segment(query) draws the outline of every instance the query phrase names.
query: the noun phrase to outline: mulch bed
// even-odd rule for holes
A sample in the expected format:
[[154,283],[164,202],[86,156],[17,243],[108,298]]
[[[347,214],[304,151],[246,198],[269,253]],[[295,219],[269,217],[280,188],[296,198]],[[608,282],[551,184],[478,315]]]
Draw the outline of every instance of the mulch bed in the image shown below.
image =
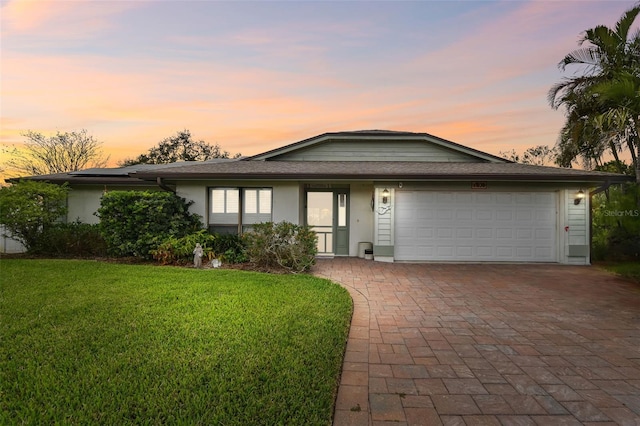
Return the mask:
[[[90,260],[112,263],[139,265],[154,265],[161,266],[157,262],[150,260],[146,260],[135,257],[80,257],[41,255],[25,253],[12,253],[4,254],[0,254],[0,259],[67,259]],[[208,270],[211,269],[220,269],[237,270],[277,274],[287,274],[291,272],[282,267],[261,267],[250,262],[236,264],[224,263],[218,268],[213,268],[209,262],[203,262],[202,269]],[[194,268],[193,264],[188,263],[173,265],[161,265],[164,266],[171,266],[187,268]]]

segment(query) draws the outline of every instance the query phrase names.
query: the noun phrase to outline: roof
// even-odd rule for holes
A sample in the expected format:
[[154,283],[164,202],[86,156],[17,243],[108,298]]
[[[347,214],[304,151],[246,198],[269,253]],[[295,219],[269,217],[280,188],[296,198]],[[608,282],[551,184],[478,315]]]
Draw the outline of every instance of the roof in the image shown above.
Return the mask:
[[462,145],[427,133],[419,133],[403,131],[377,130],[362,130],[360,131],[353,131],[331,132],[326,133],[252,156],[243,159],[247,161],[258,160],[269,160],[281,155],[294,151],[307,148],[334,140],[347,140],[360,141],[364,143],[373,140],[379,141],[384,140],[391,142],[402,140],[422,141],[427,142],[472,156],[484,161],[505,163],[510,161],[500,157]]
[[[580,182],[597,184],[630,181],[633,177],[611,173],[519,164],[424,133],[401,132],[382,130],[366,130],[364,131],[327,133],[254,156],[238,159],[215,159],[202,162],[183,162],[156,165],[140,164],[126,167],[106,169],[91,169],[68,173],[30,177],[27,179],[62,183],[66,182],[73,184],[149,185],[164,180],[172,182],[183,180],[211,180],[215,179],[236,180],[309,180],[412,181],[465,181]],[[461,162],[395,161],[391,158],[387,161],[277,161],[278,156],[300,149],[305,149],[328,141],[345,140],[344,138],[359,141],[385,140],[390,142],[402,140],[425,141],[476,157],[480,162]]]
[[99,176],[93,175],[75,175],[71,173],[60,173],[56,174],[42,175],[24,177],[19,177],[6,179],[6,182],[15,183],[23,179],[60,184],[68,183],[72,185],[80,184],[81,185],[113,185],[136,186],[144,185],[149,186],[150,182],[130,176],[129,174],[123,175],[103,175]]
[[352,161],[324,162],[288,161],[284,162],[270,161],[240,161],[233,163],[201,164],[186,165],[154,171],[139,171],[132,175],[138,179],[153,179],[160,178],[169,180],[220,179],[328,180],[471,180],[559,181],[594,182],[630,180],[628,176],[610,173],[551,167],[537,166],[514,163],[457,163],[435,162],[364,162]]
[[178,166],[194,164],[207,164],[234,161],[238,161],[233,159],[227,159],[217,158],[199,162],[193,161],[177,162],[165,164],[138,164],[115,168],[93,168],[67,173],[72,176],[127,176],[138,171],[156,171],[166,168],[170,168]]
[[154,172],[166,168],[175,168],[183,165],[196,164],[208,164],[239,160],[235,159],[218,159],[209,160],[202,162],[178,162],[166,164],[137,164],[129,166],[113,168],[92,168],[73,172],[12,178],[5,181],[10,182],[16,182],[22,179],[55,183],[86,184],[101,184],[143,185],[149,185],[149,182],[134,177],[133,174],[139,171]]

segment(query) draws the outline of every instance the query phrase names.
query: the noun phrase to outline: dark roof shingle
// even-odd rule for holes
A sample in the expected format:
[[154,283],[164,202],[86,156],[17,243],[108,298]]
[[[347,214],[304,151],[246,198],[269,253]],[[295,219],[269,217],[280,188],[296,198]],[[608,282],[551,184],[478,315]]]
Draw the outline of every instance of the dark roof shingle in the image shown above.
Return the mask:
[[471,163],[441,162],[368,162],[346,161],[329,162],[315,161],[239,161],[230,163],[192,164],[152,171],[139,171],[131,175],[141,179],[154,179],[158,177],[169,179],[247,179],[332,179],[379,180],[391,179],[420,180],[467,180],[472,179],[497,180],[564,181],[568,180],[583,181],[627,181],[630,177],[609,173],[551,167],[537,166],[514,163]]

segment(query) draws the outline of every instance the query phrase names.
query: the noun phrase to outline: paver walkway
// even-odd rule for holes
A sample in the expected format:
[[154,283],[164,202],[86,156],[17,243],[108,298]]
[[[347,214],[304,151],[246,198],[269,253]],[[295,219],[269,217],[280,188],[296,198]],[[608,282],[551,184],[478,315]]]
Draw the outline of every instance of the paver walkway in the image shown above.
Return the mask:
[[334,425],[547,425],[614,424],[640,426],[640,287],[602,272],[596,268],[559,265],[391,264],[351,258],[320,259],[312,272],[343,284],[352,295],[355,307],[336,404]]

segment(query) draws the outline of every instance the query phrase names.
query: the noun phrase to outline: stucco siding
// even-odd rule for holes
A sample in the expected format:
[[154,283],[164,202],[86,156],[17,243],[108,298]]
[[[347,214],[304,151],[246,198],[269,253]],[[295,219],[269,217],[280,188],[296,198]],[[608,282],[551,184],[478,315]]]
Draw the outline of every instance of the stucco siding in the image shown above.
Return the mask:
[[300,185],[296,182],[287,182],[285,183],[279,183],[271,186],[273,189],[273,201],[272,205],[273,211],[273,221],[276,222],[286,221],[297,224],[300,224],[300,216],[299,212],[300,198]]
[[208,211],[207,202],[207,185],[203,182],[194,183],[188,182],[190,183],[179,183],[176,188],[176,195],[185,199],[188,201],[193,201],[193,204],[189,207],[189,211],[200,216],[203,223],[206,223]]
[[74,188],[69,192],[68,199],[68,207],[67,222],[81,221],[82,223],[95,224],[99,222],[99,218],[95,215],[101,204],[101,199],[105,188],[94,187],[92,188]]
[[99,219],[95,214],[101,205],[101,199],[105,191],[132,191],[159,190],[157,186],[141,187],[143,186],[130,187],[112,186],[108,187],[102,186],[74,186],[69,192],[67,202],[68,207],[67,222],[73,222],[78,220],[83,223],[94,224],[99,223]]
[[6,231],[3,225],[0,225],[0,253],[10,254],[13,253],[22,253],[26,251],[26,249],[20,242],[9,237],[5,235]]
[[176,190],[176,194],[181,197],[194,202],[190,207],[190,211],[201,216],[204,223],[208,223],[209,217],[209,190],[213,188],[272,188],[272,221],[276,222],[287,221],[298,224],[300,216],[298,208],[300,201],[300,196],[299,183],[295,182],[251,181],[195,181],[187,183],[178,183]]

